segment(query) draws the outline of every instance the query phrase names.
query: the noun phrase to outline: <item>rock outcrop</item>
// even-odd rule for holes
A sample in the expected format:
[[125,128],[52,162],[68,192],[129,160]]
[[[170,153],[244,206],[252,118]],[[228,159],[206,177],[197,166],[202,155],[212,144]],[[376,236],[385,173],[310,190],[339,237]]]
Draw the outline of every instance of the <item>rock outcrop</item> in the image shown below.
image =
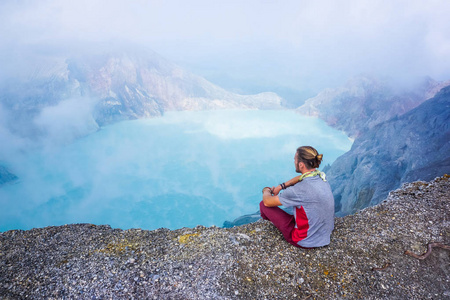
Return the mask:
[[437,176],[450,172],[450,87],[445,87],[436,96],[400,117],[395,117],[372,128],[356,139],[350,151],[338,158],[327,172],[336,202],[336,210],[339,215],[346,215],[368,206],[375,205],[385,198],[390,191],[400,187],[402,183],[417,180],[429,180]]
[[378,124],[405,113],[416,107],[428,99],[432,98],[439,90],[446,86],[450,85],[450,81],[442,82],[438,82],[430,78],[426,78],[412,88],[402,88],[396,87],[387,80],[383,80],[368,76],[360,76],[351,79],[345,86],[333,89],[326,89],[314,97],[306,100],[305,104],[298,108],[296,111],[302,114],[319,117],[327,122],[327,124],[339,130],[346,132],[350,137],[354,138],[371,129]]
[[12,182],[18,179],[18,177],[14,174],[10,172],[7,168],[1,165],[0,166],[0,186],[7,183]]
[[420,260],[404,254],[405,250],[420,254],[426,252],[426,245],[431,242],[450,244],[450,223],[447,215],[450,210],[450,183],[448,175],[430,182],[417,182],[405,185],[402,189],[392,192],[383,203],[363,210],[354,215],[337,218],[329,246],[310,250],[300,249],[286,243],[276,228],[267,220],[227,229],[214,227],[206,228],[201,226],[176,230],[161,229],[150,231],[137,229],[123,230],[87,224],[69,225],[36,229],[26,231],[16,230],[0,233],[0,295],[1,299],[50,298],[101,299],[105,298],[126,299],[345,299],[445,299],[450,297],[450,250],[435,248],[426,259]]

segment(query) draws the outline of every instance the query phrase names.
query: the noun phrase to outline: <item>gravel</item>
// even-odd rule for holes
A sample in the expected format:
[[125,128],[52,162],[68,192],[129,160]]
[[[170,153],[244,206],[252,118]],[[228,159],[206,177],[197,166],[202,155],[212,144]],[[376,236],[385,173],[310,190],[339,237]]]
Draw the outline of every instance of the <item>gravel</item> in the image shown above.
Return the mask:
[[430,182],[416,182],[404,185],[401,189],[391,192],[386,200],[379,205],[365,209],[353,215],[336,219],[331,245],[316,249],[299,249],[285,242],[279,232],[270,222],[261,220],[250,224],[230,228],[206,227],[185,228],[177,230],[159,229],[151,231],[138,229],[122,230],[105,225],[75,224],[26,230],[14,230],[0,233],[0,297],[4,299],[230,299],[450,299],[450,250],[434,247],[430,257],[420,260],[404,254],[405,250],[420,254],[425,253],[430,242],[450,243],[449,196],[449,176],[445,175]]

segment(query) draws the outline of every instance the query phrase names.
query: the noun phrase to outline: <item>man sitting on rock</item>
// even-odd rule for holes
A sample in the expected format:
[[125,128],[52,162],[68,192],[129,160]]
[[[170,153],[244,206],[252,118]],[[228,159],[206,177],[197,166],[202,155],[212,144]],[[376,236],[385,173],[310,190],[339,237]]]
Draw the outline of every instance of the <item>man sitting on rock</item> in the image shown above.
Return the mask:
[[[263,190],[263,200],[260,204],[260,210],[262,218],[266,220],[270,220],[282,233],[287,242],[301,248],[310,248],[326,246],[330,243],[330,237],[331,233],[334,228],[334,198],[329,184],[325,178],[325,174],[317,169],[322,161],[323,155],[318,153],[317,150],[310,146],[304,146],[298,148],[295,155],[295,164],[296,172],[303,174],[273,188],[265,187]],[[285,207],[293,207],[294,214],[292,216],[277,206],[282,205]],[[280,194],[281,190],[285,190]]]

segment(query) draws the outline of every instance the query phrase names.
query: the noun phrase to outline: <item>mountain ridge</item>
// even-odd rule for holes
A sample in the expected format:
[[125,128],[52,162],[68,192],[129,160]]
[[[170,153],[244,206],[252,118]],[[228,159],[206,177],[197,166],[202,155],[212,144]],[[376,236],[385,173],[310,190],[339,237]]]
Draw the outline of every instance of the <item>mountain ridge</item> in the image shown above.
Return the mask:
[[116,48],[75,55],[65,54],[50,56],[38,56],[28,72],[12,78],[5,79],[0,97],[0,104],[24,122],[35,116],[46,106],[53,106],[65,100],[83,97],[94,98],[97,102],[93,115],[99,126],[122,120],[153,117],[162,115],[165,111],[182,110],[200,110],[230,108],[259,109],[281,109],[281,98],[274,93],[269,92],[252,95],[240,95],[227,91],[199,76],[193,74],[170,62],[149,49],[117,49]]

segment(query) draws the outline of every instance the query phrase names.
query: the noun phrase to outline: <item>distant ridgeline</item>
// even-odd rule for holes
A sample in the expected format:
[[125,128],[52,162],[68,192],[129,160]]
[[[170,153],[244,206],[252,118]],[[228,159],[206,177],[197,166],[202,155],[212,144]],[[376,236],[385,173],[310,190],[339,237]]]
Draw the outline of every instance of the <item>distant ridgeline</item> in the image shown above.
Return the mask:
[[444,87],[450,85],[450,81],[439,82],[427,77],[407,88],[398,88],[393,82],[367,76],[360,76],[350,79],[345,86],[333,89],[325,89],[316,96],[305,101],[304,105],[300,106],[297,110],[301,114],[318,117],[327,122],[327,124],[339,130],[346,132],[348,136],[355,138],[371,129],[378,124],[405,113],[416,107],[425,101],[431,98]]

